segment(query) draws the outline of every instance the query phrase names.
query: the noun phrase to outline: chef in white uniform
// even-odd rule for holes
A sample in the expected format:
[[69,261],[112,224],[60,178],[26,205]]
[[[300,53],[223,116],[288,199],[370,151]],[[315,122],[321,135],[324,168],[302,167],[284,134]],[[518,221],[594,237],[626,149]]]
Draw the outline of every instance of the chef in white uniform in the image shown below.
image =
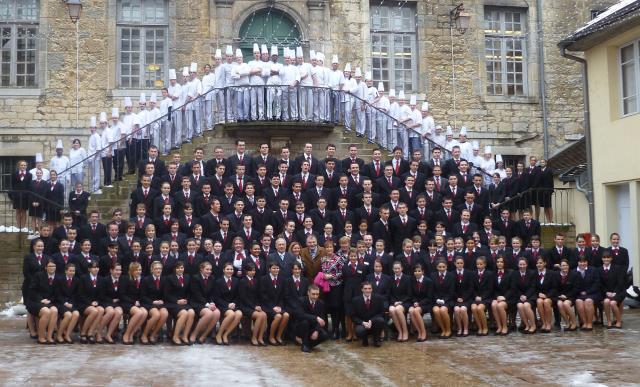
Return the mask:
[[[150,135],[151,143],[159,149],[161,144],[160,132],[161,124],[161,112],[157,105],[157,92],[152,92],[149,99],[149,109],[147,113],[147,118],[150,125],[148,130]],[[148,147],[147,149],[147,156],[148,154]]]
[[422,120],[421,125],[421,133],[424,140],[423,143],[423,149],[422,153],[424,161],[428,160],[430,156],[430,149],[433,144],[429,141],[434,141],[435,124],[434,120],[429,111],[429,104],[426,100],[421,107]]
[[282,70],[282,65],[278,61],[278,49],[275,45],[271,47],[271,60],[269,63],[269,76],[266,83],[268,87],[267,90],[267,120],[281,120],[281,87],[274,87],[281,85],[280,71]]
[[[261,48],[257,43],[253,43],[253,51],[254,59],[248,62],[250,70],[249,82],[251,86],[250,93],[250,115],[252,120],[264,120],[264,87],[265,81],[262,75],[265,69],[261,57]],[[266,50],[266,45],[262,45],[264,50]]]
[[162,88],[162,94],[163,98],[160,104],[160,114],[162,118],[160,125],[160,129],[159,140],[161,146],[160,148],[163,156],[168,155],[171,149],[172,130],[172,126],[173,122],[168,120],[168,113],[173,107],[173,100],[169,95],[168,88]]
[[203,101],[204,107],[203,111],[205,116],[206,122],[205,121],[206,130],[213,130],[213,108],[214,94],[213,90],[215,83],[215,74],[212,70],[210,65],[206,64],[204,67],[204,74],[202,78],[202,92],[205,96]]
[[[91,134],[88,141],[88,147],[87,151],[89,159],[88,162],[89,185],[88,189],[90,193],[101,194],[100,187],[101,150],[103,146],[102,143],[102,138],[100,134],[97,130],[96,121],[95,117],[91,117],[90,128],[90,132]],[[101,112],[99,116],[99,122],[102,130],[104,130],[108,123],[106,112]]]
[[70,161],[67,156],[63,155],[64,149],[63,144],[61,139],[58,139],[56,146],[56,155],[53,156],[50,162],[50,170],[55,170],[58,174],[58,181],[65,186],[65,201],[68,196],[70,183]]
[[300,75],[297,66],[294,65],[295,59],[295,51],[286,47],[284,55],[285,64],[282,68],[280,75],[282,87],[282,116],[284,121],[294,121],[298,120],[298,115],[297,92],[300,81]]
[[344,76],[343,72],[339,70],[339,64],[338,55],[333,54],[332,58],[331,67],[328,78],[328,85],[330,89],[332,105],[332,111],[329,118],[333,124],[337,124],[341,122],[343,105],[342,100],[342,88],[344,84]]
[[249,120],[250,108],[251,108],[250,101],[250,80],[249,76],[251,68],[248,64],[243,62],[243,54],[240,48],[237,48],[235,53],[236,65],[233,69],[234,86],[236,86],[236,114],[238,122],[245,122]]
[[385,95],[385,91],[383,82],[379,82],[377,88],[378,96],[379,96],[374,106],[378,109],[373,111],[374,119],[375,131],[377,135],[378,143],[384,147],[388,147],[387,128],[387,114],[389,113],[390,103],[389,98]]
[[300,86],[298,92],[300,96],[299,115],[300,120],[309,122],[312,118],[313,102],[313,90],[312,92],[313,81],[311,71],[312,67],[310,63],[304,62],[304,57],[302,47],[296,47],[296,62],[300,78]]
[[181,138],[182,128],[182,114],[180,110],[181,104],[182,86],[177,81],[176,69],[169,69],[169,76],[170,84],[168,88],[168,96],[172,101],[172,115],[171,124],[166,126],[169,130],[166,131],[167,140],[170,144],[169,148],[177,147],[182,142],[177,140]]
[[368,140],[370,144],[375,142],[377,133],[375,123],[376,112],[373,108],[378,101],[379,97],[377,90],[377,88],[373,86],[373,82],[371,70],[365,73],[365,83],[367,86],[365,93],[365,100],[367,103],[365,111],[366,127],[366,132],[368,135]]
[[[393,119],[388,119],[387,126],[387,131],[388,149],[393,149],[397,146],[398,142],[398,133],[400,114],[400,106],[396,98],[396,93],[395,89],[390,89],[389,94],[389,116]],[[402,91],[400,93],[404,94]]]
[[235,82],[232,76],[235,65],[233,55],[233,50],[231,45],[227,45],[225,52],[225,62],[223,66],[224,72],[224,87],[226,88],[225,99],[225,117],[224,121],[229,122],[234,122],[236,118],[234,113],[235,109],[235,91],[233,87]]
[[50,173],[48,169],[44,168],[44,162],[43,158],[42,153],[36,153],[35,156],[35,167],[31,169],[29,171],[32,176],[32,180],[36,180],[36,171],[41,170],[43,174],[42,175],[42,180],[47,181],[50,179]]
[[352,120],[353,114],[353,99],[352,92],[357,88],[357,83],[355,79],[351,75],[351,63],[346,63],[343,74],[344,76],[343,85],[341,94],[343,107],[342,110],[344,113],[344,125],[346,131],[351,131]]

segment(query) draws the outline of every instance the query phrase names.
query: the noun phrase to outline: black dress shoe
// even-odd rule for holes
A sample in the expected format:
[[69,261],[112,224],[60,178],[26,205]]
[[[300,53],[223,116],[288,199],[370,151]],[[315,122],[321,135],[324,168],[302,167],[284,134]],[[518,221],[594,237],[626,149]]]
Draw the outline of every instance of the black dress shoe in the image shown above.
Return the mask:
[[304,345],[301,347],[301,351],[306,353],[310,353],[311,351],[311,349],[306,345]]

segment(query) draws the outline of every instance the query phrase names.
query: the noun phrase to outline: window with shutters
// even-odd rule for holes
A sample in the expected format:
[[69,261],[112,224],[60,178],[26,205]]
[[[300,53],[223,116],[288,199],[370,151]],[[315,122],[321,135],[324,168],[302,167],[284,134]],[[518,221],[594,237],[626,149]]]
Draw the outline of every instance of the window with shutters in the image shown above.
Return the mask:
[[37,87],[37,60],[38,48],[39,0],[0,0],[0,87],[9,87],[32,88]]

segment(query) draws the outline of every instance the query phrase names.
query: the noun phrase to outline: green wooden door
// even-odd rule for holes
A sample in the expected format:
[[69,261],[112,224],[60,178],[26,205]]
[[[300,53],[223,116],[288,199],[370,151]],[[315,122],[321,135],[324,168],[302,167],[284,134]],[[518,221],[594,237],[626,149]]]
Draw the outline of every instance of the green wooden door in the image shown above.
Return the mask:
[[282,62],[282,50],[285,46],[293,49],[300,44],[300,32],[295,21],[289,15],[282,11],[272,8],[267,8],[256,11],[249,15],[241,27],[240,32],[240,41],[239,46],[242,50],[245,62],[247,62],[253,58],[253,44],[258,43],[259,45],[266,44],[270,51],[272,45],[277,45],[279,50],[279,58]]

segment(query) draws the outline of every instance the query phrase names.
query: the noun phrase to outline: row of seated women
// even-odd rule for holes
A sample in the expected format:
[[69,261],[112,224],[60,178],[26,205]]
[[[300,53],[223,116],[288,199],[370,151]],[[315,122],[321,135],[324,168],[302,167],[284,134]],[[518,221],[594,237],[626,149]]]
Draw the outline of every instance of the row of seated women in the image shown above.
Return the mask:
[[[215,343],[229,345],[229,336],[245,316],[252,320],[251,344],[266,345],[265,335],[271,345],[282,345],[286,328],[310,282],[302,273],[301,265],[295,261],[290,267],[291,275],[280,276],[280,263],[269,262],[267,275],[256,276],[256,265],[244,263],[240,277],[231,262],[224,263],[222,275],[215,278],[210,261],[200,261],[198,274],[184,274],[185,265],[181,260],[176,263],[171,274],[163,275],[163,264],[158,261],[152,262],[149,276],[142,276],[142,267],[137,261],[130,264],[125,275],[121,263],[115,261],[106,277],[98,277],[99,265],[95,260],[88,264],[88,274],[77,276],[75,264],[67,263],[63,275],[56,275],[56,263],[48,258],[42,270],[33,275],[25,289],[25,300],[29,313],[37,317],[37,338],[40,343],[73,343],[72,332],[81,319],[80,342],[114,343],[116,331],[124,315],[128,317],[121,342],[132,345],[136,336],[142,344],[155,344],[164,325],[171,315],[171,341],[177,345],[203,343],[215,331]],[[448,270],[446,260],[437,261],[435,272],[429,276],[420,263],[411,268],[413,275],[403,274],[403,262],[393,262],[391,275],[384,274],[382,262],[375,260],[371,274],[367,274],[355,251],[351,250],[342,256],[337,254],[322,258],[324,278],[330,281],[333,274],[326,267],[341,260],[341,287],[329,286],[323,296],[329,304],[340,299],[342,314],[330,309],[334,334],[339,325],[343,325],[347,340],[356,339],[351,319],[353,313],[352,300],[360,295],[360,284],[367,279],[387,303],[385,307],[396,329],[398,341],[407,341],[409,337],[407,313],[417,334],[417,342],[428,339],[423,316],[430,312],[442,338],[452,337],[452,318],[459,336],[468,336],[471,315],[481,336],[489,334],[487,311],[494,318],[497,335],[508,335],[510,316],[520,315],[524,333],[551,332],[554,307],[559,311],[569,332],[578,329],[577,312],[582,330],[592,330],[595,306],[603,304],[609,328],[622,327],[622,305],[625,295],[623,270],[611,263],[611,254],[604,253],[602,268],[590,268],[586,259],[580,260],[577,269],[571,270],[566,259],[561,262],[559,271],[548,270],[544,257],[538,257],[535,270],[529,270],[527,259],[518,260],[518,270],[506,270],[504,257],[497,257],[495,271],[487,270],[484,256],[476,259],[476,270],[466,270],[463,257],[456,257],[454,271]],[[40,256],[43,244],[37,241],[34,246],[35,256]],[[536,312],[541,320],[538,329]]]

